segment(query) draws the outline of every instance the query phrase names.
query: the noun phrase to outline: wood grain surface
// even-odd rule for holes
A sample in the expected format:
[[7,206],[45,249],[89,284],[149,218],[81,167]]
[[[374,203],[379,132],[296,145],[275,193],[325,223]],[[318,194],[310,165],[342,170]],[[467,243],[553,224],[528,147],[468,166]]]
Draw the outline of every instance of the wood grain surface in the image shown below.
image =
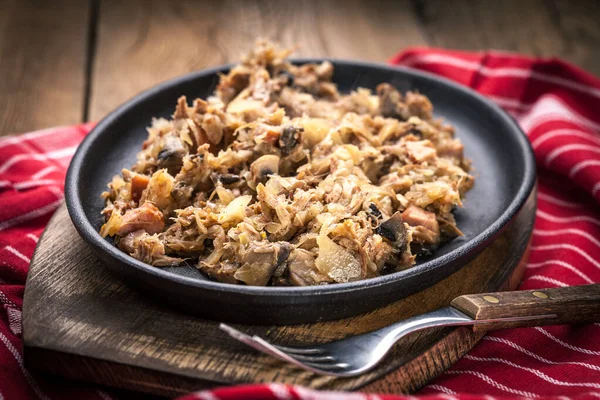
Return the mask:
[[545,5],[543,0],[521,0],[481,2],[465,1],[424,1],[419,1],[419,15],[427,33],[429,42],[434,46],[467,50],[492,48],[512,51],[539,56],[547,56],[560,53],[565,47],[566,40],[554,25],[549,12]]
[[[372,390],[412,392],[443,371],[474,345],[481,336],[466,329],[432,329],[413,334],[401,340],[384,362],[373,370],[358,377],[344,378],[319,376],[296,368],[259,353],[231,339],[218,329],[218,322],[197,318],[167,307],[142,296],[110,275],[79,237],[63,206],[55,215],[41,238],[30,268],[24,302],[24,327],[25,357],[29,366],[70,377],[159,394],[173,395],[217,384],[276,382],[301,385],[321,389],[354,390],[371,384]],[[329,341],[377,329],[396,321],[448,305],[456,297],[463,294],[495,291],[503,287],[514,289],[520,280],[523,266],[517,268],[528,246],[534,218],[535,199],[533,194],[523,210],[505,232],[475,259],[449,278],[419,293],[368,314],[342,320],[291,326],[236,326],[242,330],[282,344],[303,345]],[[512,280],[507,281],[515,267],[518,271]]]
[[[173,2],[140,0],[123,2],[115,0],[100,2],[98,30],[90,106],[90,119],[97,120],[127,99],[159,82],[199,69],[237,61],[252,47],[257,38],[264,37],[276,40],[284,46],[297,47],[296,56],[324,56],[384,61],[402,47],[425,44],[412,13],[403,13],[411,8],[408,1],[373,3],[358,0],[350,1],[293,2],[289,1],[227,1],[213,2],[181,1]],[[349,21],[357,21],[353,29],[345,29]]]
[[0,136],[30,131],[59,125],[76,123],[82,120],[84,113],[85,95],[86,41],[90,16],[88,3],[77,0],[57,2],[6,0],[0,0],[0,108],[2,112],[0,120]]
[[323,56],[384,62],[407,46],[434,46],[470,50],[498,49],[519,52],[535,56],[559,56],[600,76],[600,2],[593,0],[504,0],[496,1],[452,0],[444,1],[408,0],[390,1],[332,0],[278,1],[272,0],[224,1],[220,2],[184,0],[169,2],[158,0],[57,0],[50,2],[39,0],[0,0],[0,106],[4,112],[0,124],[0,135],[92,120],[97,121],[114,108],[139,92],[167,79],[192,71],[219,64],[236,61],[258,37],[267,37],[288,46],[298,46],[297,56]]

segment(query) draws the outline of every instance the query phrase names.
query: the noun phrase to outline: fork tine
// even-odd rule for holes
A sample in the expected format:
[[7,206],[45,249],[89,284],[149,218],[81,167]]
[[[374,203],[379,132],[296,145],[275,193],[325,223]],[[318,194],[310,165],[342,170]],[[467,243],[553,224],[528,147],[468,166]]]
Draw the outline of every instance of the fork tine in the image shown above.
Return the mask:
[[282,351],[288,353],[296,355],[315,354],[321,354],[325,351],[319,348],[303,348],[289,347],[277,345],[273,345],[273,346]]
[[223,323],[219,323],[219,328],[224,331],[232,337],[247,344],[247,341],[251,341],[252,340],[250,336],[230,326]]
[[350,366],[346,363],[326,364],[314,363],[308,362],[304,362],[304,364],[318,370],[326,370],[324,371],[335,370],[344,369]]
[[[326,363],[322,364],[318,362],[319,358],[311,360],[314,362],[305,362],[295,358],[297,355],[288,354],[280,348],[271,344],[258,336],[250,336],[239,331],[225,324],[220,324],[219,328],[228,333],[233,338],[263,353],[270,355],[279,359],[293,364],[303,369],[318,373],[322,373],[339,374],[338,370],[342,370],[349,365],[345,363],[330,364]],[[329,357],[322,357],[324,361],[336,361]]]
[[296,359],[305,362],[303,361],[310,362],[334,362],[336,361],[334,357],[328,356],[309,356],[298,354],[293,354],[287,353],[289,354]]
[[[319,371],[337,370],[346,368],[350,364],[338,362],[334,364],[328,363],[320,363],[318,358],[312,358],[311,362],[302,360],[299,355],[288,354],[276,347],[278,347],[267,342],[263,339],[257,336],[253,336],[252,339],[261,345],[267,348],[272,348],[273,351],[272,355],[275,355],[279,358],[285,360],[303,368]],[[322,357],[327,359],[322,361],[337,361],[330,357]],[[308,358],[305,355],[304,358]]]
[[232,327],[222,323],[219,326],[219,328],[229,334],[233,338],[257,350],[262,352],[266,352],[270,354],[268,351],[265,351],[265,347],[259,343],[255,341],[252,337],[240,331],[239,331]]
[[282,360],[289,362],[306,369],[306,367],[303,362],[295,358],[291,355],[281,350],[275,346],[260,337],[255,335],[251,339],[255,344],[261,347],[263,352],[265,352]]

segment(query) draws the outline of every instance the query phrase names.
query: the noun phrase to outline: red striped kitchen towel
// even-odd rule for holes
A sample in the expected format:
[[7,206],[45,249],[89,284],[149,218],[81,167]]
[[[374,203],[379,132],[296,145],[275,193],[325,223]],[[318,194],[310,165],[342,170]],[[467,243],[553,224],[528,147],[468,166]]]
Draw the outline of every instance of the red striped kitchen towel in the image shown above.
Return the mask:
[[[390,62],[439,74],[473,88],[495,101],[516,118],[529,137],[535,151],[539,175],[539,203],[530,259],[522,286],[526,289],[575,285],[600,282],[600,105],[600,80],[571,65],[556,59],[535,59],[500,52],[470,53],[428,49],[413,49],[399,54]],[[73,127],[63,127],[0,139],[0,305],[0,399],[47,399],[116,398],[122,395],[91,386],[60,381],[28,371],[22,360],[21,321],[22,296],[28,266],[36,243],[53,210],[61,203],[65,169],[77,145],[92,126],[80,125]],[[480,399],[525,397],[600,398],[600,323],[577,326],[558,326],[499,331],[489,334],[467,355],[446,372],[416,394],[421,398],[460,399]],[[187,395],[184,399],[399,399],[399,396],[317,392],[303,388],[271,384],[224,388]]]

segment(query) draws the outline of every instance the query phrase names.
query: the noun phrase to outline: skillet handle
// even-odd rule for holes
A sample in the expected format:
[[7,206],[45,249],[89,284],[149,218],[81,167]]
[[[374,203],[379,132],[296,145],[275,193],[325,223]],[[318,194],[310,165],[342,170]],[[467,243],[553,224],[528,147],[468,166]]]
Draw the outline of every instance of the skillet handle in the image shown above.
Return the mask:
[[451,305],[476,320],[487,320],[507,318],[545,316],[545,317],[510,322],[500,321],[487,323],[475,324],[473,329],[477,331],[518,327],[579,323],[600,321],[600,284],[534,290],[475,294],[461,296],[454,299]]

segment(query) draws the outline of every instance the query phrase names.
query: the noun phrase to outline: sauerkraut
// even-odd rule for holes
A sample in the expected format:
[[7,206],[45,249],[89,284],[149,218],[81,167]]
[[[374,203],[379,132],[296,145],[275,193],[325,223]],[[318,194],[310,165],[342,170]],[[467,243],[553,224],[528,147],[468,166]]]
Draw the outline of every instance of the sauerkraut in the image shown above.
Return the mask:
[[154,119],[135,165],[114,178],[102,196],[105,201],[103,236],[113,236],[117,247],[139,260],[158,267],[192,264],[214,280],[234,284],[259,285],[316,285],[356,281],[411,268],[417,256],[432,254],[439,245],[461,234],[451,213],[474,183],[468,160],[463,157],[463,146],[452,127],[433,118],[430,100],[417,92],[402,93],[384,81],[373,91],[361,87],[343,95],[332,81],[334,70],[332,63],[292,65],[286,59],[290,52],[263,40],[236,67],[221,77],[213,96],[190,103],[184,96],[178,100],[172,119]]

